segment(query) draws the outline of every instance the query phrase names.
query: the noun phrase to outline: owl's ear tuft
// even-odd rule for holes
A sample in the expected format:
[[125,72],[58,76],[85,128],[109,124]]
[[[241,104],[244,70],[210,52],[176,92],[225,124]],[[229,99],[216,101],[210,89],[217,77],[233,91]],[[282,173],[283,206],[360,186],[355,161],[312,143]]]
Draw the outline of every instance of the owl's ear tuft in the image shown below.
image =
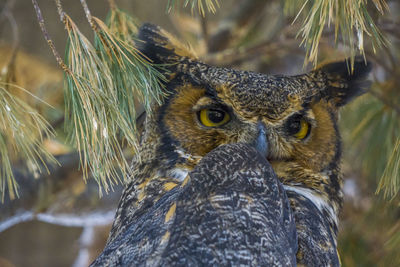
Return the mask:
[[345,105],[353,99],[365,93],[369,89],[371,82],[368,78],[370,72],[372,68],[372,64],[360,57],[356,57],[353,71],[350,70],[350,62],[346,60],[345,61],[332,63],[325,65],[317,70],[322,72],[326,75],[328,88],[323,92],[323,96],[333,101],[336,105],[338,107]]
[[195,59],[196,57],[194,53],[190,48],[179,41],[171,34],[164,30],[158,26],[148,23],[144,23],[139,30],[137,46],[141,52],[155,64],[171,64],[175,63],[180,59],[184,57],[188,58]]

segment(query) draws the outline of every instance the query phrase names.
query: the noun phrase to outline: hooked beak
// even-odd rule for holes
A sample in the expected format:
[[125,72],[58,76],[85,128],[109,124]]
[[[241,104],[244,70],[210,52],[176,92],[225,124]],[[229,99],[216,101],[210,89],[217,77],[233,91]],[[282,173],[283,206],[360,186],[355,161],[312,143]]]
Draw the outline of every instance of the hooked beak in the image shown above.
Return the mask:
[[257,129],[258,131],[256,139],[253,141],[252,145],[258,150],[261,155],[265,158],[268,153],[269,145],[268,147],[268,142],[266,134],[266,129],[265,125],[262,122],[258,122]]

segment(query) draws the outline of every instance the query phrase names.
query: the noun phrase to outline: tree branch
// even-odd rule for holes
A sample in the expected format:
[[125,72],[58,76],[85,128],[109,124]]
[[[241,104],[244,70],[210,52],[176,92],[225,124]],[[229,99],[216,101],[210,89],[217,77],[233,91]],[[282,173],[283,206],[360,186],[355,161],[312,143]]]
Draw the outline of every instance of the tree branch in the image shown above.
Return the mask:
[[52,51],[53,55],[55,56],[56,60],[59,65],[63,70],[65,72],[68,74],[71,74],[71,72],[67,65],[64,62],[55,47],[54,43],[51,38],[45,26],[44,20],[39,6],[36,0],[32,0],[32,3],[34,7],[36,13],[40,28],[43,34],[43,35],[49,46]]
[[89,8],[87,4],[86,0],[80,0],[82,6],[84,10],[87,20],[94,31],[95,30],[97,33],[97,27],[94,22]]
[[260,15],[266,5],[270,1],[260,0],[252,0],[248,1],[242,1],[238,4],[236,9],[227,17],[220,22],[220,25],[215,33],[210,36],[208,43],[209,52],[214,53],[223,50],[228,47],[231,42],[236,38],[235,34],[242,28],[249,24],[252,21]]
[[31,214],[26,220],[38,219],[44,221],[52,222],[58,224],[68,224],[68,217],[75,218],[73,221],[77,221],[80,217],[83,222],[85,217],[89,217],[93,214],[99,214],[110,213],[112,217],[123,187],[122,185],[115,187],[113,191],[101,198],[99,196],[99,186],[95,180],[91,178],[86,184],[82,178],[82,172],[78,171],[80,159],[78,152],[58,156],[57,159],[61,164],[61,166],[56,165],[50,166],[51,174],[45,173],[34,179],[24,166],[16,166],[13,170],[17,181],[20,187],[20,192],[21,198],[12,200],[6,199],[4,203],[0,204],[0,232],[19,222],[24,221],[23,215]]
[[385,105],[391,108],[392,109],[400,116],[400,106],[396,105],[393,101],[387,98],[383,95],[379,93],[372,90],[370,90],[369,93],[380,101]]

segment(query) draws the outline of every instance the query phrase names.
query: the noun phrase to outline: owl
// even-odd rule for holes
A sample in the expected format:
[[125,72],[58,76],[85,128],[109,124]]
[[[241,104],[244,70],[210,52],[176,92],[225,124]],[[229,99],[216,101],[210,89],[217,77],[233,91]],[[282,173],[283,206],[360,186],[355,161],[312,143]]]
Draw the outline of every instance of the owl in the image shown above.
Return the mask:
[[211,66],[197,60],[194,54],[167,32],[152,24],[144,24],[139,31],[138,47],[143,55],[161,68],[166,77],[165,88],[166,98],[162,105],[154,105],[151,114],[147,114],[141,139],[140,156],[133,164],[131,181],[124,190],[105,249],[94,262],[92,266],[142,266],[212,266],[216,265],[231,266],[340,266],[337,250],[338,215],[342,204],[342,180],[340,172],[341,144],[337,122],[339,109],[353,98],[363,93],[369,84],[367,77],[372,65],[359,59],[355,63],[353,72],[349,73],[346,61],[328,64],[308,73],[294,76],[268,75]]

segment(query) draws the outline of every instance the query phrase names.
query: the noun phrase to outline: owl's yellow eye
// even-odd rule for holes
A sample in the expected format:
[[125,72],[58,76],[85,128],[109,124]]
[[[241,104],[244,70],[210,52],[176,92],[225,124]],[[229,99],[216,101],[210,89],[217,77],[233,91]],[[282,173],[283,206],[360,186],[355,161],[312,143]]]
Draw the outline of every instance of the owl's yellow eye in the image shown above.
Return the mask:
[[311,130],[311,126],[309,122],[305,120],[303,116],[300,114],[295,114],[287,121],[286,128],[289,135],[301,140],[306,138],[309,134]]
[[199,112],[199,119],[202,124],[207,127],[216,127],[221,126],[227,123],[230,119],[230,117],[228,113],[224,111],[216,109],[204,109]]
[[299,123],[299,128],[298,132],[295,135],[295,137],[299,139],[303,139],[308,136],[310,128],[310,126],[308,122],[303,119],[301,119]]

